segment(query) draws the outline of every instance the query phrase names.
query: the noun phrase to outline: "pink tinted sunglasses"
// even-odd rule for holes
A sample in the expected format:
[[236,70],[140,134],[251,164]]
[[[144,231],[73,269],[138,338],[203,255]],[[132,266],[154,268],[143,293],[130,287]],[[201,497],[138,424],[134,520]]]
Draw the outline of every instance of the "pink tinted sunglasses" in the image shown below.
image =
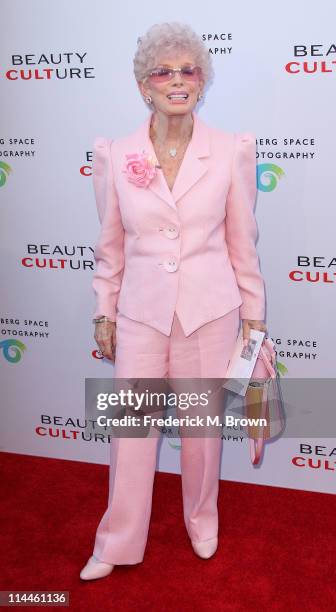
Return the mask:
[[187,81],[197,81],[201,74],[201,68],[198,66],[188,66],[190,65],[179,68],[172,68],[164,66],[160,66],[152,70],[148,73],[147,78],[153,83],[161,83],[170,81],[174,77],[175,73],[180,72],[181,77]]

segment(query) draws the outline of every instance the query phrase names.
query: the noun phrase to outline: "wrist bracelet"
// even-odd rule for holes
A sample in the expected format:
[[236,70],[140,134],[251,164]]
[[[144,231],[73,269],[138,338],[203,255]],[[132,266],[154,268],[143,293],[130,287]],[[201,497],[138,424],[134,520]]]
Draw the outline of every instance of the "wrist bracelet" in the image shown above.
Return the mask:
[[92,320],[93,323],[101,323],[106,321],[113,322],[111,319],[106,316],[101,316],[101,317],[93,319]]

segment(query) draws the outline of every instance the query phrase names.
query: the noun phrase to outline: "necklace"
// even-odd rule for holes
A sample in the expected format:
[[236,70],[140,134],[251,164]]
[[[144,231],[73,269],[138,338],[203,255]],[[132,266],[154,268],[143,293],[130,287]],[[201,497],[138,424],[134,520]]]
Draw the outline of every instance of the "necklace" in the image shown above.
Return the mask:
[[[168,154],[173,158],[175,158],[177,155],[178,150],[177,147],[172,147],[168,149]],[[179,147],[181,149],[185,147],[189,142],[191,138],[192,134],[193,128],[192,128],[190,133],[187,138]],[[155,142],[155,137],[152,121],[150,125],[150,130],[152,134],[153,139]]]

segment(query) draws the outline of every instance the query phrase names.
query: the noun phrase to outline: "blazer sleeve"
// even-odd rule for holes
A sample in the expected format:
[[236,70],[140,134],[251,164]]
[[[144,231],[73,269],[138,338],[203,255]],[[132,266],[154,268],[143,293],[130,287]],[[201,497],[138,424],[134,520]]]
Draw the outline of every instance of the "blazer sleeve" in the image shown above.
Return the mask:
[[116,321],[116,307],[121,285],[124,267],[124,228],[122,223],[117,194],[114,182],[111,154],[112,140],[98,136],[93,143],[93,183],[98,215],[101,226],[99,236],[94,251],[94,257],[96,264],[96,269],[93,276],[92,284],[96,299],[94,318],[104,315],[108,316],[111,320]]
[[251,131],[234,135],[234,149],[232,161],[232,170],[231,183],[226,203],[225,234],[231,263],[234,270],[241,296],[243,301],[240,307],[240,319],[264,320],[265,314],[265,291],[264,282],[259,265],[259,260],[256,248],[256,242],[258,230],[254,212],[254,208],[257,191],[256,176],[256,137]]

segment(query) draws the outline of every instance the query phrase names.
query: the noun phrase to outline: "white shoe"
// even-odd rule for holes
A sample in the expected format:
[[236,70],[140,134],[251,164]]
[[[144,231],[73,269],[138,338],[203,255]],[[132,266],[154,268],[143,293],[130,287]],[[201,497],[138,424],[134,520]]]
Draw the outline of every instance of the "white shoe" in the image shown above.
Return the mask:
[[104,562],[99,561],[93,556],[91,556],[86,564],[80,573],[80,578],[83,580],[89,580],[96,579],[104,577],[109,575],[112,571],[115,565]]
[[200,557],[204,559],[208,559],[216,552],[218,545],[218,538],[216,537],[211,539],[199,542],[193,542],[192,540],[192,545],[195,553]]

